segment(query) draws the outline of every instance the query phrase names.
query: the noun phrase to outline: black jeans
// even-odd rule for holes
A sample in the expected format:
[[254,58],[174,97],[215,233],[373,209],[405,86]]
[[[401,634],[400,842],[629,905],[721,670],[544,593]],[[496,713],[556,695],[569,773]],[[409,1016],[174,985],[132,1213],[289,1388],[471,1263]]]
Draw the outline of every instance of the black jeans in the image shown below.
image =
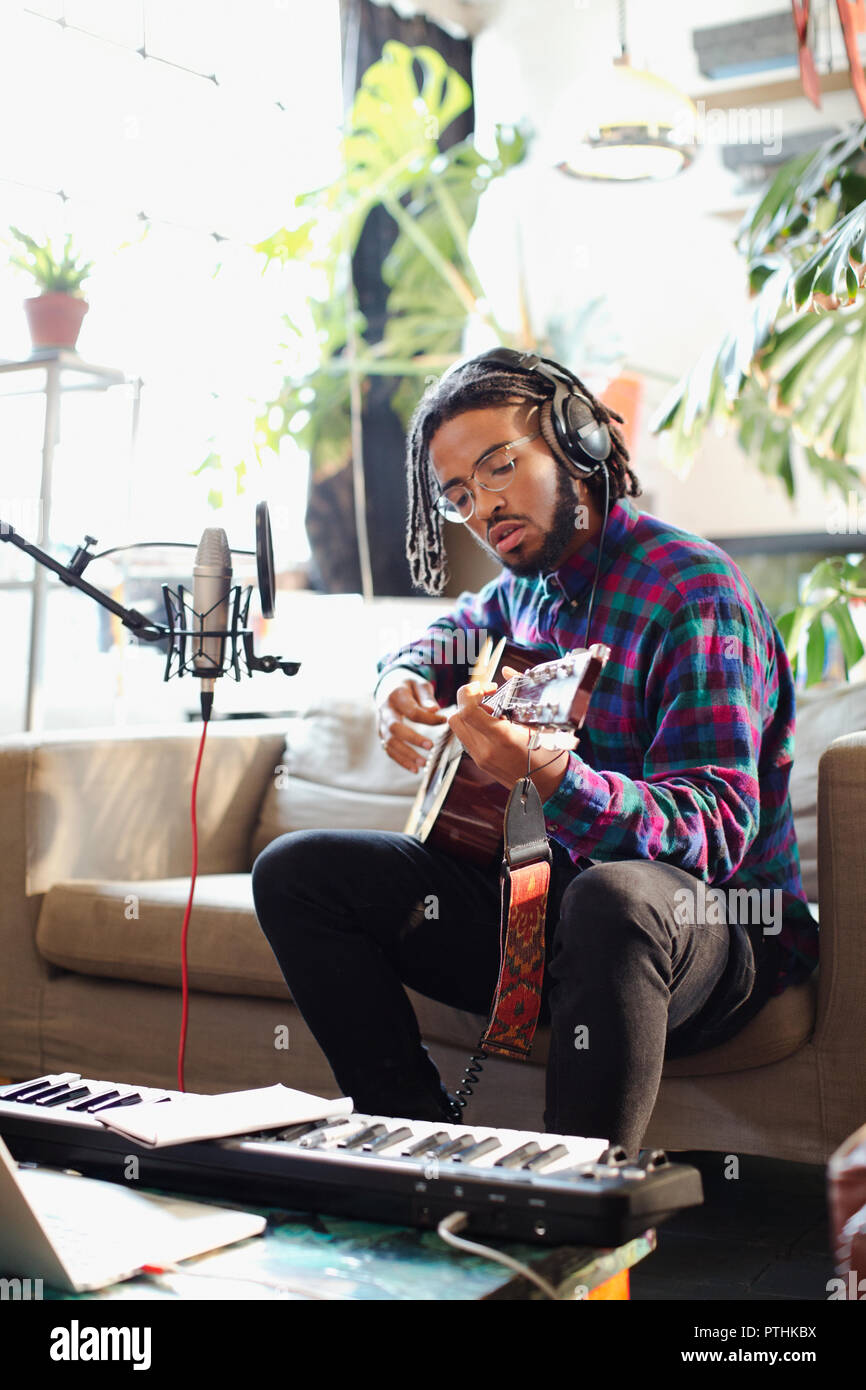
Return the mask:
[[[332,1067],[337,1082],[360,1112],[435,1119],[446,1115],[447,1094],[421,1040],[418,1023],[402,985],[459,1009],[488,1015],[499,971],[499,879],[401,833],[305,829],[279,837],[258,857],[252,873],[256,912],[297,1006]],[[555,843],[546,929],[546,966],[540,1020],[552,1027],[544,1122],[547,1131],[607,1138],[636,1154],[653,1109],[665,1057],[701,1051],[734,1035],[764,1005],[773,977],[772,944],[759,926],[706,924],[682,908],[699,886],[696,878],[669,864],[630,860],[578,869]]]

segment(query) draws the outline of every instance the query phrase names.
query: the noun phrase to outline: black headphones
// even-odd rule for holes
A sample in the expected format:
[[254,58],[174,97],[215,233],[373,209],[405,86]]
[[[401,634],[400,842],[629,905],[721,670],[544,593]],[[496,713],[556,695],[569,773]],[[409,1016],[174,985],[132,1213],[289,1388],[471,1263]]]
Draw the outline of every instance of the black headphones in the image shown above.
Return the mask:
[[[514,371],[533,372],[551,382],[554,387],[549,424],[544,410],[540,412],[542,434],[550,447],[557,445],[581,478],[596,474],[610,455],[612,444],[607,425],[597,419],[575,376],[558,363],[533,353],[522,353],[508,348],[495,348],[477,356],[473,362],[500,365]],[[552,426],[553,438],[549,435]]]

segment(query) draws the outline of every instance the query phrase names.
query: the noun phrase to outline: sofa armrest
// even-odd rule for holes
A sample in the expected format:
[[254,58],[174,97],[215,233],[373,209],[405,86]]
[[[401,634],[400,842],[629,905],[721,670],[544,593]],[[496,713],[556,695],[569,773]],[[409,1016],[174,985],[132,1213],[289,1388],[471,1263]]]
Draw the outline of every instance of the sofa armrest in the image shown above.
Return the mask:
[[836,1085],[851,1086],[853,1079],[848,1066],[866,1075],[866,931],[863,924],[866,888],[866,732],[858,732],[835,739],[820,758],[818,789],[818,858],[820,929],[819,942],[820,965],[816,1040],[836,1053],[839,1066]]
[[26,859],[25,810],[31,755],[27,747],[5,748],[0,757],[0,955],[0,1074],[13,1078],[33,1073],[34,1049],[38,1049],[43,988],[51,969],[42,959],[36,948],[36,926],[41,900],[26,896]]
[[[17,1078],[43,1070],[41,1015],[46,984],[57,971],[42,958],[36,947],[36,927],[44,892],[59,880],[74,878],[144,879],[187,876],[191,863],[190,791],[201,728],[200,724],[43,735],[16,735],[0,740],[0,1073]],[[217,721],[209,728],[198,787],[199,869],[204,874],[247,871],[251,866],[251,839],[263,797],[282,754],[290,720]]]
[[[20,790],[17,803],[0,809],[0,837],[24,842],[24,890],[28,895],[41,894],[59,880],[74,878],[160,879],[187,875],[191,861],[190,795],[201,724],[22,736],[0,741],[0,782],[6,784],[6,767],[16,766]],[[250,842],[261,803],[284,746],[289,720],[216,721],[209,727],[198,787],[199,872],[205,874],[243,872],[250,868]]]

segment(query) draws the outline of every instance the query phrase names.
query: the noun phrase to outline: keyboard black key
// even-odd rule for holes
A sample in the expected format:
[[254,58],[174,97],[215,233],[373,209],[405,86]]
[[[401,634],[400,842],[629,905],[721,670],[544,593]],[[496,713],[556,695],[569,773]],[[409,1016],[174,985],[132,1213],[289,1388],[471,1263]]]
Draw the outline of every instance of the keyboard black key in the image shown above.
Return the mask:
[[470,1162],[495,1149],[501,1147],[500,1141],[493,1136],[489,1136],[477,1142],[470,1148],[454,1156],[454,1163]]
[[494,1166],[507,1168],[520,1167],[527,1160],[540,1152],[540,1145],[534,1141],[530,1141],[508,1154],[497,1160]]
[[92,1095],[87,1099],[74,1105],[69,1106],[70,1111],[74,1112],[78,1111],[87,1113],[91,1113],[106,1101],[117,1098],[120,1094],[116,1089],[105,1091]]
[[475,1141],[470,1133],[448,1141],[431,1151],[430,1156],[436,1158],[448,1158],[467,1149],[474,1147]]
[[368,1142],[385,1135],[387,1131],[385,1124],[375,1123],[362,1129],[351,1136],[338,1141],[338,1147],[349,1149],[360,1147]]
[[99,1113],[104,1110],[123,1107],[137,1104],[142,1102],[142,1096],[136,1092],[97,1106],[92,1107],[90,1113]]
[[403,1126],[394,1131],[388,1132],[371,1142],[364,1145],[365,1151],[378,1153],[404,1140],[412,1137],[412,1132],[410,1128]]
[[330,1131],[338,1127],[346,1125],[351,1117],[339,1116],[330,1118],[317,1125],[315,1132],[303,1137],[299,1141],[299,1148],[313,1148],[320,1147],[332,1137]]
[[40,1103],[56,1095],[61,1095],[70,1090],[70,1081],[65,1081],[48,1087],[39,1091],[38,1096],[32,1096],[28,1098],[28,1102]]
[[568,1155],[568,1150],[565,1145],[559,1144],[543,1151],[531,1158],[522,1165],[525,1170],[534,1171],[541,1170],[553,1162]]
[[310,1121],[298,1122],[280,1129],[273,1129],[254,1132],[240,1136],[244,1140],[266,1143],[289,1143],[309,1135],[327,1126],[333,1126],[334,1122],[333,1118]]
[[419,1156],[428,1152],[432,1149],[447,1141],[450,1137],[445,1131],[438,1131],[437,1132],[420,1141],[403,1151],[403,1156],[408,1157]]
[[38,1098],[35,1103],[40,1106],[51,1107],[62,1105],[66,1105],[71,1101],[75,1101],[91,1094],[88,1087],[80,1086],[70,1089],[65,1089],[62,1093],[51,1096]]
[[46,1090],[57,1083],[55,1078],[49,1076],[36,1079],[20,1085],[14,1084],[8,1089],[4,1089],[0,1094],[0,1100],[10,1102],[28,1099]]

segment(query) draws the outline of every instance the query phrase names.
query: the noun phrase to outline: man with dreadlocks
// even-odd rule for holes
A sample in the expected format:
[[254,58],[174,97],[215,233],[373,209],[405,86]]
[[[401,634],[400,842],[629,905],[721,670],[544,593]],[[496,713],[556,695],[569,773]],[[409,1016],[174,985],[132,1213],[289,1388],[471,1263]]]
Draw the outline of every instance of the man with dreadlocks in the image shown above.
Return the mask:
[[[544,1123],[548,1132],[600,1136],[636,1154],[653,1110],[665,1057],[700,1052],[734,1036],[770,997],[811,974],[817,959],[817,929],[805,902],[788,790],[793,745],[794,687],[782,640],[763,604],[735,564],[718,548],[638,509],[631,499],[641,494],[616,416],[556,363],[499,349],[455,368],[424,393],[411,422],[407,458],[410,497],[407,548],[416,585],[439,595],[447,578],[441,521],[460,521],[503,570],[476,595],[466,593],[417,641],[381,661],[377,698],[380,737],[389,756],[413,772],[422,769],[436,728],[446,720],[476,764],[509,789],[532,768],[553,852],[545,931],[546,959],[539,1020],[551,1029]],[[358,1111],[422,1119],[454,1118],[460,1113],[422,1044],[418,1024],[402,985],[462,1010],[488,1016],[500,968],[499,878],[401,833],[342,830],[294,832],[275,841],[256,861],[253,877],[256,910],[297,1005]],[[467,682],[468,668],[448,661],[457,632],[507,637],[544,660],[599,641],[612,650],[595,690],[578,751],[528,750],[529,730],[495,717],[480,703],[492,687]],[[432,894],[439,909],[431,918],[418,909]],[[707,905],[708,885],[726,885]],[[732,910],[760,900],[762,912]]]

